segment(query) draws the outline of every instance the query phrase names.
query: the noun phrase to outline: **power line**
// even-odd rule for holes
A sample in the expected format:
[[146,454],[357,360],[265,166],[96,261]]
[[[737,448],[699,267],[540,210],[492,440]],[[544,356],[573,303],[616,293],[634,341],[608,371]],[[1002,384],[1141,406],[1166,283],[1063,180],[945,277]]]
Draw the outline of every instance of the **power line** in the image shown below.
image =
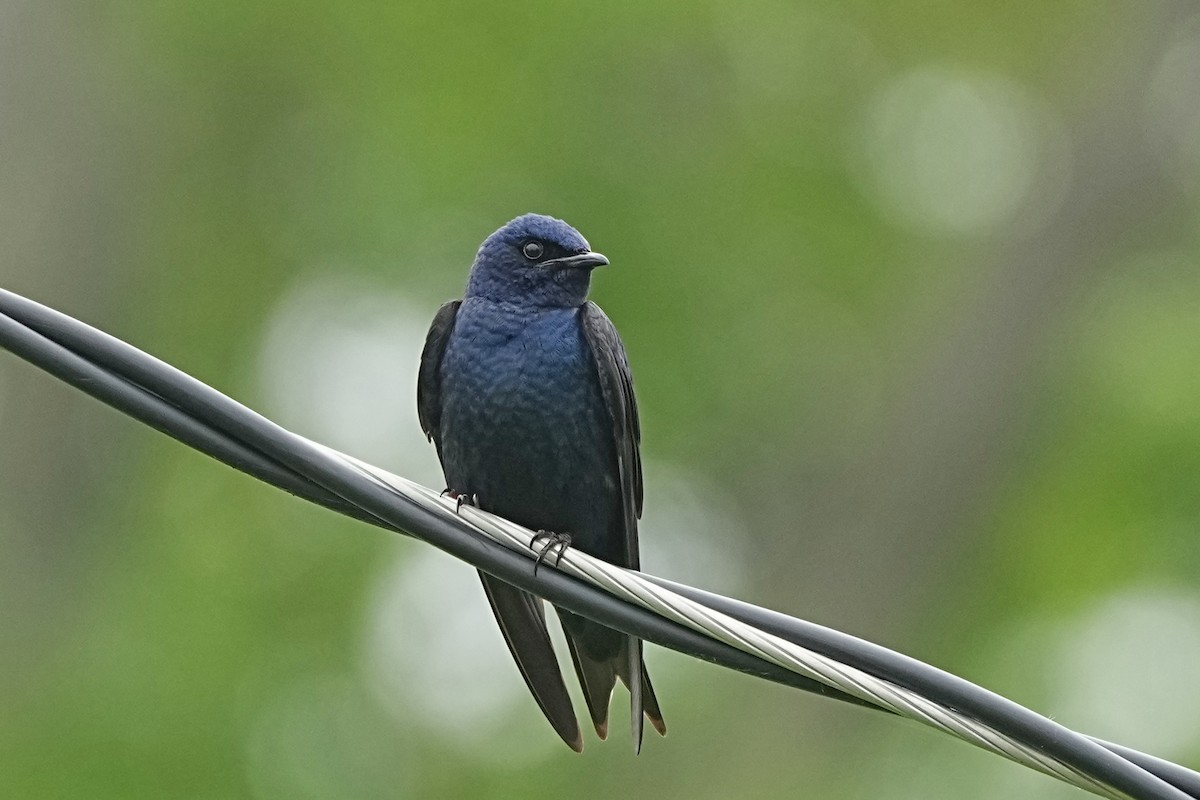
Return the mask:
[[1200,773],[1126,748],[1086,737],[953,675],[858,638],[739,601],[610,565],[569,548],[554,569],[533,570],[532,531],[468,506],[458,509],[438,493],[292,433],[166,363],[66,315],[0,289],[0,345],[69,384],[200,451],[272,485],[339,513],[423,540],[487,572],[565,608],[638,637],[714,663],[828,697],[903,715],[1103,797],[1145,800],[1200,800]]

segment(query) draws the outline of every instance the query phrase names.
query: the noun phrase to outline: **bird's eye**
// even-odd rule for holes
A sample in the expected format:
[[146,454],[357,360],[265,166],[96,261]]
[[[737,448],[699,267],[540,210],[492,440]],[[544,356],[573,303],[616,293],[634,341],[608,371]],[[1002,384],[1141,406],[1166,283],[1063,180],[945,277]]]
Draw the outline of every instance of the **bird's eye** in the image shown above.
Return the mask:
[[540,242],[534,241],[530,241],[523,246],[522,251],[527,259],[534,260],[541,258],[544,253],[544,247]]

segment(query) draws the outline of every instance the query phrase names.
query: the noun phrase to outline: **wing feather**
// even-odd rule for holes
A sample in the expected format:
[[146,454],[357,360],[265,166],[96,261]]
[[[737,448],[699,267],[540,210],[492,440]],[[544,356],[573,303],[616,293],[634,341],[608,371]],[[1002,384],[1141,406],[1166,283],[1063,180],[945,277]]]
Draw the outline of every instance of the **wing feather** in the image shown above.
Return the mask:
[[417,406],[420,425],[427,438],[434,442],[441,456],[440,427],[442,406],[440,369],[445,350],[453,330],[461,300],[451,300],[442,305],[436,314],[429,329],[420,359],[417,392]]
[[611,419],[621,494],[621,519],[624,529],[626,567],[639,569],[637,521],[641,517],[643,502],[643,484],[640,445],[641,432],[631,374],[624,347],[614,325],[596,304],[589,302],[581,307],[582,330],[593,357],[606,407]]

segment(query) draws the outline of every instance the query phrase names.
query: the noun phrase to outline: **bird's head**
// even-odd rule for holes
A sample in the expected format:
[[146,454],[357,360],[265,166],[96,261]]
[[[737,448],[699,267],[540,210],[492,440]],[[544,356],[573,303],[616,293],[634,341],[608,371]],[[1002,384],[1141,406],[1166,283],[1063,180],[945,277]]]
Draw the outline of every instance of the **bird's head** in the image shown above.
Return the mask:
[[575,307],[586,302],[592,268],[609,264],[605,256],[591,251],[588,243],[579,232],[562,220],[537,214],[526,214],[511,221],[489,236],[480,247],[471,270],[466,296],[485,297],[496,301],[543,307]]

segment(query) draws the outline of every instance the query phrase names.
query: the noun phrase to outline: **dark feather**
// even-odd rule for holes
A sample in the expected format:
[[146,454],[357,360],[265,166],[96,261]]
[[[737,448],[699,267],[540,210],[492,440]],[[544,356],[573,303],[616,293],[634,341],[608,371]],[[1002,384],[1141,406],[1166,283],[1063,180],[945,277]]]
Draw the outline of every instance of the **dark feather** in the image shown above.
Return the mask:
[[[553,728],[571,748],[581,753],[583,744],[577,720],[546,628],[543,608],[540,600],[484,573],[479,572],[485,591],[507,645],[525,682]],[[427,335],[420,362],[417,392],[418,414],[422,429],[435,444],[441,456],[441,365],[445,349],[452,333],[461,301],[454,300],[441,305]]]
[[575,670],[580,682],[593,724],[600,739],[606,739],[608,734],[608,714],[611,695],[617,676],[611,660],[600,660],[592,658],[580,648],[571,632],[564,625],[564,632]]
[[565,684],[549,638],[541,601],[531,595],[480,571],[485,591],[508,647],[527,685],[544,714],[555,730],[569,746],[577,752],[582,752],[583,741]]
[[[629,675],[631,670],[640,674],[640,687],[639,694],[643,713],[660,735],[666,735],[666,726],[664,721],[642,657],[642,642],[630,636],[630,643],[636,642],[636,646],[622,652],[622,660],[620,664],[626,668],[619,670],[619,676],[628,689],[631,682]],[[636,670],[631,669],[636,657],[637,666]],[[633,692],[631,688],[631,697]]]
[[[626,567],[640,569],[637,523],[643,508],[643,481],[640,448],[641,431],[631,374],[623,344],[613,324],[596,304],[589,302],[581,306],[580,319],[583,333],[594,360],[606,408],[612,424],[619,477],[621,512],[618,517],[622,524]],[[597,717],[588,683],[604,668],[619,675],[631,693],[631,727],[635,751],[641,748],[643,714],[649,717],[656,730],[665,735],[665,726],[653,691],[650,687],[642,657],[642,642],[635,637],[627,637],[618,655],[606,665],[579,663],[588,660],[585,653],[571,652],[595,722]],[[606,729],[607,707],[603,716]],[[606,691],[611,692],[611,678]],[[603,703],[607,706],[607,693]]]
[[640,449],[641,432],[631,375],[624,347],[614,326],[601,309],[590,301],[581,306],[580,318],[584,335],[594,359],[607,411],[612,421],[621,489],[625,550],[625,567],[639,569],[637,521],[641,517],[643,502],[643,488]]
[[457,313],[461,304],[461,300],[452,300],[443,304],[435,315],[425,341],[419,367],[417,394],[418,415],[422,431],[436,444],[440,456],[441,387],[440,369],[446,346],[453,330]]

